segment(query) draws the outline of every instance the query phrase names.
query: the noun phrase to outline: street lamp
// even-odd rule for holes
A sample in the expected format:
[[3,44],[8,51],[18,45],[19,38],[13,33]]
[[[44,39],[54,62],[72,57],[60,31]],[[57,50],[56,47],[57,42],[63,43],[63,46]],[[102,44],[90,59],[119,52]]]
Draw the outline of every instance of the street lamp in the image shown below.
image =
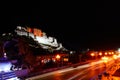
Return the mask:
[[100,52],[99,55],[102,56],[102,52]]
[[58,54],[56,56],[57,61],[58,60],[62,57]]
[[96,55],[93,53],[90,54],[92,57]]
[[56,55],[57,63],[58,68],[59,66],[59,64],[61,56],[58,54]]
[[94,60],[95,54],[95,53],[91,53],[90,55],[91,55]]
[[105,56],[106,55],[109,53],[105,52]]

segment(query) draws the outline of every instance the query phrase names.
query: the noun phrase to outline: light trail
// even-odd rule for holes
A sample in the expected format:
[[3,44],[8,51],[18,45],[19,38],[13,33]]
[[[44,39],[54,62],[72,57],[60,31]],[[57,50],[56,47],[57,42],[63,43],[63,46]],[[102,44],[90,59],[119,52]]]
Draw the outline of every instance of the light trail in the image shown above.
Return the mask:
[[[63,73],[71,71],[74,70],[78,70],[76,69],[80,70],[80,69],[83,71],[81,71],[78,73],[74,75],[73,75],[67,79],[65,80],[71,80],[76,78],[82,75],[83,74],[85,74],[89,71],[87,70],[97,69],[101,67],[104,67],[104,65],[100,66],[96,64],[99,64],[104,62],[102,60],[98,60],[100,61],[93,62],[86,64],[78,66],[74,68],[72,64],[72,67],[67,68],[55,71],[47,73],[40,75],[36,75],[38,76],[31,77],[25,80],[33,80],[38,79],[52,75],[59,73],[57,74],[63,74],[61,73],[65,74]],[[86,68],[88,69],[82,70],[83,69]],[[84,75],[84,77],[85,77],[85,76]],[[80,79],[81,79],[81,78],[80,77]]]
[[[94,67],[90,67],[95,65],[103,62],[101,61],[96,61],[98,62],[93,62],[86,65],[89,65],[87,66],[91,68],[86,69],[79,73],[74,75],[74,76],[71,77],[66,80],[72,80],[76,78],[84,73],[84,75],[86,71],[87,73],[87,71],[92,69]],[[104,66],[98,66],[100,67],[96,67],[93,69],[97,69]],[[88,75],[84,76],[83,77],[78,80],[80,80],[87,76]],[[79,67],[80,67],[80,66],[79,65]]]
[[55,74],[56,73],[62,73],[70,71],[77,69],[80,69],[90,67],[90,64],[84,64],[86,65],[82,65],[75,68],[71,67],[60,70],[55,71],[48,73],[47,73],[40,75],[36,76],[26,79],[27,80],[31,80],[44,77]]

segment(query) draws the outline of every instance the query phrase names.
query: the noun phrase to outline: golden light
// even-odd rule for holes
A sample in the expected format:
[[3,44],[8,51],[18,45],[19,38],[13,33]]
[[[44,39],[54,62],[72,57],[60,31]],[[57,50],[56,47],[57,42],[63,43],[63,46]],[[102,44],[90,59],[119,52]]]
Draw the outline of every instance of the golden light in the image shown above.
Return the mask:
[[117,59],[117,55],[113,55],[113,58],[116,59]]
[[102,53],[102,52],[100,52],[99,54],[101,57]]
[[105,55],[107,55],[107,52],[105,52]]
[[56,59],[60,59],[61,56],[58,54],[57,56],[56,54]]
[[106,56],[102,57],[102,60],[107,60],[108,58],[109,57],[104,57]]
[[105,60],[104,59],[104,63],[107,63],[109,61]]
[[108,62],[108,57],[105,57],[105,56],[101,58],[105,64],[106,63]]
[[109,52],[109,56],[110,55],[113,53]]
[[68,58],[64,58],[64,61],[68,61]]
[[120,58],[120,54],[119,53],[118,58]]
[[93,53],[89,54],[92,56],[95,56],[95,54]]
[[111,52],[111,54],[114,54],[114,52]]

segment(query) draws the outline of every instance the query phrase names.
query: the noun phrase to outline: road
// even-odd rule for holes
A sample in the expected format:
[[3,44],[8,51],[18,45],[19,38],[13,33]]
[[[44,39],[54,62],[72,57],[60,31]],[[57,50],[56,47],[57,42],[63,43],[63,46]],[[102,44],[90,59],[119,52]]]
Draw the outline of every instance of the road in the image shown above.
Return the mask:
[[75,67],[71,67],[60,70],[55,71],[40,75],[36,76],[26,79],[27,80],[90,80],[95,77],[102,72],[104,72],[106,69],[108,67],[114,63],[114,61],[110,59],[109,60],[106,65],[104,64],[102,60],[94,61],[96,62],[91,62],[87,64],[81,65],[74,68]]

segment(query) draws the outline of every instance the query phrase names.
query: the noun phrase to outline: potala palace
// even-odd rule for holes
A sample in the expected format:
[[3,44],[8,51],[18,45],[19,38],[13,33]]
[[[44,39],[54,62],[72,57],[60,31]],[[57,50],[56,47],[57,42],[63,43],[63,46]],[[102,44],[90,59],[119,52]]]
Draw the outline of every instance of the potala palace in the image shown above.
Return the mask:
[[23,36],[23,35],[26,36],[30,37],[34,39],[34,41],[37,41],[42,48],[45,49],[50,49],[48,48],[52,49],[51,48],[55,50],[62,50],[60,49],[64,50],[68,50],[66,49],[62,46],[62,43],[58,43],[57,41],[58,40],[50,36],[48,37],[45,32],[42,32],[42,30],[35,28],[25,27],[17,26],[17,29],[16,27],[15,31],[18,35]]

